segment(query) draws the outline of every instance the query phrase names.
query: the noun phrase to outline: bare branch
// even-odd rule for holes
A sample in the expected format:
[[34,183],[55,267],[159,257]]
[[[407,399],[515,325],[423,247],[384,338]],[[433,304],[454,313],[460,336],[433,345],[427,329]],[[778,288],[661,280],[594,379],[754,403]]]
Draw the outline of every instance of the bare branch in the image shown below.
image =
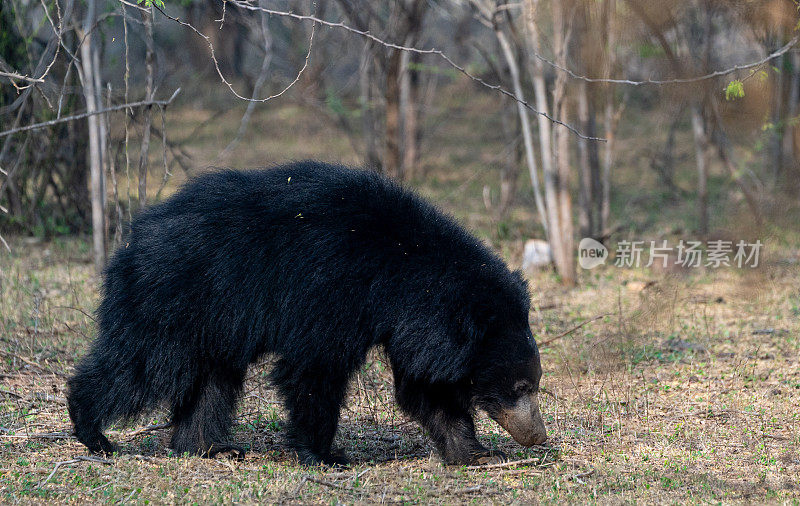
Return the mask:
[[[152,111],[151,106],[147,106],[145,112],[145,118],[141,143],[138,173],[138,198],[140,208],[146,206],[147,173],[152,117]],[[152,8],[140,12],[145,30],[145,38],[146,54],[145,59],[146,77],[145,92],[146,100],[152,101],[154,94],[153,82],[154,66],[154,46],[153,23],[153,12]]]
[[552,343],[557,340],[566,336],[586,325],[593,322],[605,317],[611,315],[611,313],[605,313],[596,316],[577,325],[553,337],[546,340],[541,341],[538,345],[543,347],[548,345]]
[[[260,13],[261,21],[260,26],[264,40],[264,55],[258,77],[253,88],[253,100],[260,92],[261,88],[266,80],[272,57],[272,37],[268,25],[268,16],[264,13]],[[256,102],[250,101],[241,119],[238,131],[236,135],[217,157],[217,160],[224,158],[236,147],[245,133],[249,124],[252,114],[255,108]],[[312,35],[309,42],[309,49],[305,59],[305,63],[298,73],[295,83],[306,68],[310,57],[313,38],[313,31],[316,24],[312,26]]]
[[660,80],[655,79],[639,80],[600,78],[592,78],[578,74],[546,58],[537,52],[533,52],[534,56],[538,59],[558,70],[565,72],[572,78],[591,83],[604,83],[630,85],[632,86],[651,85],[685,84],[699,82],[731,74],[742,70],[746,70],[759,67],[783,55],[792,49],[800,40],[800,35],[793,38],[785,45],[776,51],[757,61],[746,64],[738,65],[699,76],[684,78],[676,78]]
[[109,108],[74,115],[39,123],[32,124],[24,127],[15,128],[0,132],[0,138],[29,130],[33,130],[47,127],[62,123],[86,118],[90,116],[112,112],[130,108],[158,105],[163,107],[169,105],[179,93],[181,89],[178,87],[169,99],[165,100],[155,100],[149,101],[147,100],[136,102],[117,105]]
[[[463,67],[455,62],[442,51],[434,48],[428,49],[422,49],[391,43],[380,38],[367,31],[357,29],[340,22],[327,21],[312,15],[303,15],[288,11],[281,11],[254,5],[245,0],[229,0],[232,4],[245,10],[258,11],[277,16],[286,17],[302,21],[309,21],[333,28],[341,29],[367,39],[387,48],[424,55],[436,55],[459,72],[474,81],[489,89],[507,96],[521,104],[535,114],[543,116],[552,122],[564,127],[580,138],[587,140],[601,141],[605,142],[604,138],[589,136],[585,135],[572,126],[553,117],[547,113],[535,109],[531,104],[499,85],[490,84],[481,78],[472,74]],[[253,100],[237,93],[221,72],[210,37],[205,35],[189,23],[172,16],[158,8],[164,16],[190,29],[205,40],[209,46],[211,52],[211,56],[218,74],[222,80],[234,94],[237,98],[248,101]]]
[[[307,67],[313,43],[314,29],[312,25],[312,31],[309,43],[309,50],[305,60],[304,65],[294,80],[285,88],[278,93],[261,99],[251,98],[246,97],[238,93],[230,82],[226,79],[221,71],[214,47],[210,37],[204,34],[188,22],[183,21],[176,17],[171,16],[157,6],[155,6],[164,16],[173,21],[192,30],[206,41],[210,50],[210,54],[216,70],[221,80],[238,99],[250,102],[266,102],[282,95],[298,82],[301,75]],[[260,10],[269,14],[273,13],[269,9],[258,7],[249,10]],[[312,16],[307,16],[307,18],[313,21],[319,18]]]
[[43,78],[35,78],[24,75],[14,72],[6,72],[0,71],[0,77],[4,77],[17,80],[21,80],[33,83],[43,83],[45,82]]

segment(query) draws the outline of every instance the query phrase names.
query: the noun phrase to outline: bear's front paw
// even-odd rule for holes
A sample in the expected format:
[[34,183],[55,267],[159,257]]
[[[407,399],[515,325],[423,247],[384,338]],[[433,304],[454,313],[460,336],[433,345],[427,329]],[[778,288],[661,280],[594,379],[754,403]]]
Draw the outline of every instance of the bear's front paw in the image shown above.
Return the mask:
[[486,465],[497,464],[509,461],[505,453],[501,451],[497,450],[493,450],[475,457],[470,464],[473,465]]
[[213,445],[204,456],[208,458],[215,458],[218,456],[223,456],[235,461],[244,461],[246,452],[241,446],[230,444],[221,444],[219,445]]
[[336,468],[341,468],[348,467],[350,463],[349,459],[340,451],[329,452],[323,455],[318,455],[308,451],[297,451],[297,460],[301,465],[310,466],[326,466]]
[[104,457],[110,457],[115,453],[119,453],[120,449],[116,444],[112,443],[102,434],[97,434],[92,439],[86,440],[89,442],[84,442],[84,440],[79,438],[79,440],[85,444],[89,450],[90,454],[97,455]]

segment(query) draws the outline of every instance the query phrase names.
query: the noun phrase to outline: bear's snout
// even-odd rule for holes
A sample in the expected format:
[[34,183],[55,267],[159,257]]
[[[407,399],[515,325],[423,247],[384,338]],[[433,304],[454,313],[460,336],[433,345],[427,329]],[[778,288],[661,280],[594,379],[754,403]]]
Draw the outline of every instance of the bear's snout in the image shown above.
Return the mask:
[[544,443],[547,439],[546,429],[539,410],[538,395],[535,393],[520,397],[514,405],[502,410],[495,419],[520,445],[527,447]]

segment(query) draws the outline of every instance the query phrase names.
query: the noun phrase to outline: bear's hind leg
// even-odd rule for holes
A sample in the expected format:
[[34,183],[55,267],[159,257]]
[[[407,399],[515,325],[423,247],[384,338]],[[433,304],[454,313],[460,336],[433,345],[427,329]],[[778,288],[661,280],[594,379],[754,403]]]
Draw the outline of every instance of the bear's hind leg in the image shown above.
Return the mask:
[[396,399],[403,411],[419,422],[428,433],[446,464],[482,464],[502,462],[507,459],[501,451],[487,449],[478,441],[472,416],[468,407],[455,386],[436,386],[410,380],[395,374]]
[[322,373],[323,369],[311,367],[306,370],[301,370],[284,360],[280,360],[273,370],[272,377],[279,389],[289,413],[289,421],[287,435],[288,443],[296,453],[298,461],[304,465],[348,466],[350,461],[340,452],[330,450],[337,429],[340,410],[347,389],[348,375],[330,371]]
[[107,376],[95,355],[90,354],[81,361],[75,374],[68,379],[67,405],[70,418],[73,423],[76,438],[92,453],[112,454],[118,450],[117,446],[110,442],[102,432],[105,426],[138,409],[129,402],[134,396],[130,385],[120,378]]
[[118,448],[106,438],[102,431],[100,424],[96,421],[94,401],[88,400],[76,394],[71,391],[68,400],[70,417],[73,422],[76,437],[78,441],[85,445],[91,453],[100,454],[111,454],[119,450]]
[[173,407],[173,420],[174,430],[170,446],[179,456],[185,453],[211,458],[220,453],[229,453],[238,460],[244,459],[245,449],[228,442],[229,432],[233,419],[239,394],[241,391],[244,379],[244,373],[229,371],[215,371],[199,382],[193,393],[181,402]]

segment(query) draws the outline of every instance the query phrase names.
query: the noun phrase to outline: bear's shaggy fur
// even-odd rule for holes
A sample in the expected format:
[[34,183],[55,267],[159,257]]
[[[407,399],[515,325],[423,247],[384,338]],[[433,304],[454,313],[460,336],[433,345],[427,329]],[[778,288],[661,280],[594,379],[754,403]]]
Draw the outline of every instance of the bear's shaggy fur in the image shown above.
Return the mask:
[[330,449],[348,382],[373,346],[383,346],[392,364],[398,405],[426,428],[446,462],[467,463],[493,454],[476,440],[471,411],[477,406],[495,417],[525,393],[536,393],[541,373],[538,353],[528,325],[529,298],[525,282],[484,245],[426,202],[376,173],[316,162],[300,162],[268,169],[243,172],[228,170],[199,176],[166,201],[144,211],[132,222],[130,233],[105,270],[104,296],[97,311],[99,336],[69,382],[68,405],[77,438],[93,452],[113,452],[115,448],[101,432],[111,424],[165,403],[171,410],[174,429],[171,446],[175,451],[210,456],[222,451],[244,453],[227,438],[248,366],[267,353],[278,357],[272,376],[289,412],[288,438],[301,463],[342,464],[346,459]]

